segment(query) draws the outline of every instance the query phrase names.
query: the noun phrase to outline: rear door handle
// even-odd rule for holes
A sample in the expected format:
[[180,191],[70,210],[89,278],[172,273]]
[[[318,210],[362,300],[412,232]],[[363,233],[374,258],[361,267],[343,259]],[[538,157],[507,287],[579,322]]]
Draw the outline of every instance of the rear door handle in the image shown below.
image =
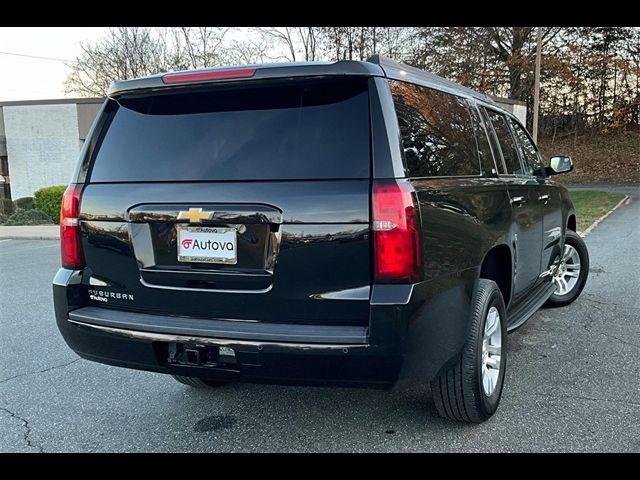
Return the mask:
[[515,197],[511,197],[511,203],[517,205],[518,207],[522,205],[524,203],[526,203],[524,196],[517,196]]
[[541,201],[545,201],[543,202],[547,203],[551,195],[545,194],[543,195],[538,196],[538,200]]

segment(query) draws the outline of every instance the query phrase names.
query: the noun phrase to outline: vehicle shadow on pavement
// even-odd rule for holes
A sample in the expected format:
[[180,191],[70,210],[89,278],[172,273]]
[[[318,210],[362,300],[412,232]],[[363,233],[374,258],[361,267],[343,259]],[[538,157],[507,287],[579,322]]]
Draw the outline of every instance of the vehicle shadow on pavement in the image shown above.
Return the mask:
[[[208,410],[215,414],[202,417],[195,422],[193,430],[197,432],[217,431],[242,426],[273,433],[286,433],[293,429],[303,431],[312,431],[319,437],[315,440],[323,444],[321,437],[325,434],[347,430],[350,424],[369,430],[369,434],[382,435],[391,435],[412,425],[418,434],[427,424],[434,428],[469,428],[468,424],[457,423],[445,420],[439,417],[432,403],[430,390],[427,385],[409,387],[400,385],[391,390],[379,390],[351,388],[300,387],[254,384],[231,384],[213,389],[191,389],[187,387],[178,392],[184,405],[185,400],[201,414]],[[225,421],[217,414],[221,411],[229,412]]]

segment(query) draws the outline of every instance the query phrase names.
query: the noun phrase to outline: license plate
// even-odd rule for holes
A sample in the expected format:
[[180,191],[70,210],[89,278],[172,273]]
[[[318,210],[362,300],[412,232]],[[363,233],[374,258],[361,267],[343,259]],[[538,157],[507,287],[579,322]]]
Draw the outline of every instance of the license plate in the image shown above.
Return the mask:
[[177,258],[179,262],[195,262],[225,264],[237,264],[237,235],[235,228],[178,226]]

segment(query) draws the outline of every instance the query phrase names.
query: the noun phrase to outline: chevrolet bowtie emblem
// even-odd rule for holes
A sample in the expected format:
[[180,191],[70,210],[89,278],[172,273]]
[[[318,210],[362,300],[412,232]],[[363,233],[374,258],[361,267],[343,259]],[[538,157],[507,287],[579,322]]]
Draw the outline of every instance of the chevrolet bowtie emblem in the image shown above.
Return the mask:
[[204,219],[210,219],[214,212],[203,212],[202,208],[190,208],[188,212],[186,211],[180,211],[177,218],[180,219],[188,219],[190,223],[200,223]]

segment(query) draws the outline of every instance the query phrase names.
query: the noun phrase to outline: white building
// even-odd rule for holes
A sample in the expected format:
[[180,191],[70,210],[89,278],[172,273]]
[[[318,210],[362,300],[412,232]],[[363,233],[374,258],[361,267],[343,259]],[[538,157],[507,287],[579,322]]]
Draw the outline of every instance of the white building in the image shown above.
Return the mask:
[[78,159],[78,155],[92,123],[104,99],[100,98],[83,98],[81,99],[68,99],[0,102],[0,185],[0,198],[5,197],[14,199],[30,196],[37,190],[43,187],[68,184]]
[[510,112],[518,118],[523,125],[527,125],[526,119],[527,113],[527,109],[526,102],[518,100],[504,98],[500,97],[490,96],[500,107]]

